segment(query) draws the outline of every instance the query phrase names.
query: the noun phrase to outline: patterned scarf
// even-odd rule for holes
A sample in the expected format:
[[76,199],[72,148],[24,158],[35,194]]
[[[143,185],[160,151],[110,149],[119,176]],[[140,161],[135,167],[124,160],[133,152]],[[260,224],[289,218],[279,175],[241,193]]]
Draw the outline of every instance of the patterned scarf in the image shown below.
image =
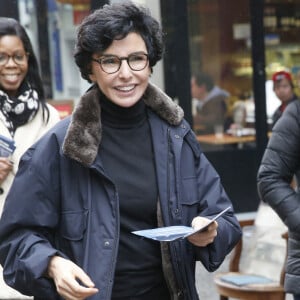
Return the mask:
[[17,97],[9,97],[4,91],[0,90],[0,119],[5,125],[9,131],[12,137],[13,137],[17,128],[29,122],[33,119],[37,112],[39,107],[38,95],[36,91],[31,88],[26,82],[21,88],[21,94]]

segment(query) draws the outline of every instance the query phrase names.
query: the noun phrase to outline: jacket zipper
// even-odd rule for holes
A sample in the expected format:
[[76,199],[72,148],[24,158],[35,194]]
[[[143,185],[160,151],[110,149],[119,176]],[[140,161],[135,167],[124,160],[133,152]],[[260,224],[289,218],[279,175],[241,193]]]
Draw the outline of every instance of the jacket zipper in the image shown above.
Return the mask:
[[[172,164],[171,159],[171,131],[168,127],[167,131],[168,135],[168,152],[167,150],[168,156],[167,175],[167,191],[168,207],[169,219],[172,220],[172,207],[170,207],[170,165]],[[169,246],[170,246],[170,250],[174,253],[175,263],[176,273],[175,271],[175,276],[180,290],[183,290],[183,283],[181,278],[182,277],[177,275],[180,274],[180,267],[178,263],[178,258],[176,246],[172,243],[170,243]],[[177,202],[176,200],[176,204],[177,206]],[[176,291],[179,292],[181,291]]]
[[[110,287],[107,289],[107,293],[105,299],[109,300],[111,298],[113,283],[114,279],[114,275],[117,257],[118,250],[118,246],[117,241],[113,248],[111,264],[109,276]],[[100,170],[99,170],[96,168],[94,168],[97,172],[113,185],[114,191],[114,196],[115,198],[118,202],[119,204],[119,198],[117,190],[115,185],[113,181],[106,175]],[[119,230],[120,226],[119,222],[120,222],[119,214],[119,210],[118,213],[116,215],[117,221],[116,219],[117,225],[117,239],[119,242],[119,237],[120,233]],[[118,204],[117,207],[118,209]]]
[[117,239],[114,246],[113,252],[110,271],[110,289],[107,293],[111,295],[110,296],[109,298],[107,296],[107,300],[111,298],[112,290],[113,286],[114,276],[117,258],[118,249],[120,234],[120,227],[119,208],[119,198],[117,190],[115,184],[111,181],[114,187],[114,196],[117,202],[117,207],[118,213],[116,214],[117,222]]

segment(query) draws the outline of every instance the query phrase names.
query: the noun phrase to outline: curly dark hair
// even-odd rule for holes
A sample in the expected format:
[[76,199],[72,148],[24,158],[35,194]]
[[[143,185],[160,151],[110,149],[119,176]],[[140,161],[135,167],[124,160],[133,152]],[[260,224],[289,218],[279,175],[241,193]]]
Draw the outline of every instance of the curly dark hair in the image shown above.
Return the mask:
[[28,58],[28,71],[26,75],[24,80],[37,92],[38,96],[38,100],[42,106],[43,112],[43,116],[44,120],[48,121],[49,117],[49,110],[47,106],[41,77],[39,71],[39,67],[38,62],[34,53],[32,45],[30,40],[23,26],[16,20],[12,18],[0,17],[0,38],[6,35],[16,36],[19,37],[23,44],[25,52],[29,53]]
[[98,9],[84,19],[77,31],[77,37],[74,56],[76,63],[80,70],[82,77],[90,82],[89,75],[91,72],[91,62],[92,54],[96,53],[100,53],[104,51],[111,45],[114,40],[120,40],[126,37],[129,33],[134,32],[140,34],[146,45],[149,57],[149,64],[151,68],[162,58],[163,52],[163,36],[161,28],[157,20],[151,16],[149,10],[141,6],[138,6],[129,1],[120,3],[116,3],[109,5],[104,5],[103,8]]

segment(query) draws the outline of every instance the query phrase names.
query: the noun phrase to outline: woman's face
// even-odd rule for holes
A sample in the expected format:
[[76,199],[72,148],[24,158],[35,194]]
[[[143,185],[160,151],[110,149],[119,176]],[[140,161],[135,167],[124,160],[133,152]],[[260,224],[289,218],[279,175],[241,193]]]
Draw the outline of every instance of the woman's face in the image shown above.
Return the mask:
[[[121,60],[121,65],[118,71],[112,74],[105,73],[96,61],[92,61],[92,73],[90,76],[91,81],[96,82],[101,90],[106,96],[110,100],[117,105],[124,107],[130,107],[137,103],[144,93],[147,87],[150,74],[151,74],[151,70],[149,66],[149,61],[144,69],[139,71],[133,71],[129,66],[126,60]],[[120,57],[127,57],[134,53],[143,53],[148,54],[146,46],[144,41],[140,35],[136,33],[129,33],[123,40],[114,40],[110,46],[102,54],[93,54],[93,59],[98,59],[108,55],[112,55]]]
[[277,97],[283,102],[288,102],[293,96],[293,89],[288,79],[284,78],[283,79],[279,81],[274,83],[274,91]]
[[[0,38],[0,88],[10,96],[15,96],[18,94],[18,90],[26,75],[28,71],[28,60],[27,55],[25,51],[24,46],[20,38],[16,36],[12,35],[5,35]],[[4,58],[7,54],[9,58],[7,63]],[[1,64],[1,59],[5,63]]]

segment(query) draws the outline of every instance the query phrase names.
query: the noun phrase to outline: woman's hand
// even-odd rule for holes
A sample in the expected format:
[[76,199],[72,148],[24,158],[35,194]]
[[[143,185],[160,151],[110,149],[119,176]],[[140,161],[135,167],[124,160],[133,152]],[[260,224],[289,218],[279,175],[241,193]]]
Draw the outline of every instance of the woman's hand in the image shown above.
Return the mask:
[[[204,247],[211,243],[213,243],[214,240],[217,235],[217,230],[218,224],[215,220],[205,231],[198,232],[188,237],[189,242],[190,242],[196,246],[200,247]],[[200,229],[211,221],[210,219],[197,216],[199,217],[194,218],[192,222],[192,226],[194,230]]]
[[4,157],[0,157],[0,185],[6,179],[9,173],[12,169],[13,167],[13,163],[8,159],[10,158]]
[[98,289],[94,287],[94,284],[86,273],[79,267],[71,261],[64,258],[57,256],[51,257],[48,267],[48,275],[54,280],[56,287],[57,291],[64,299],[69,300],[82,300],[97,293]]

